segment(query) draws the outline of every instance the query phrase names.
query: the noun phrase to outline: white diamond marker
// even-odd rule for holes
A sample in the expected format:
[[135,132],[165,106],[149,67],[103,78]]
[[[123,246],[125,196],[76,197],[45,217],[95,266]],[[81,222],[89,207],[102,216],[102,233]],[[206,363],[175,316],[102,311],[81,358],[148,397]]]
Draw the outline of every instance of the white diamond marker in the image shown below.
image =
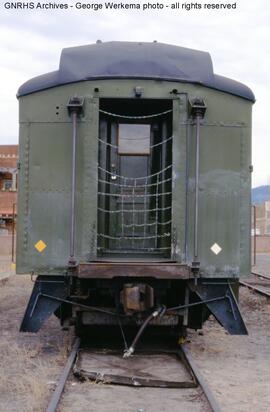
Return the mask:
[[222,248],[216,243],[215,243],[210,247],[212,248],[210,248],[213,253],[217,255],[222,251]]

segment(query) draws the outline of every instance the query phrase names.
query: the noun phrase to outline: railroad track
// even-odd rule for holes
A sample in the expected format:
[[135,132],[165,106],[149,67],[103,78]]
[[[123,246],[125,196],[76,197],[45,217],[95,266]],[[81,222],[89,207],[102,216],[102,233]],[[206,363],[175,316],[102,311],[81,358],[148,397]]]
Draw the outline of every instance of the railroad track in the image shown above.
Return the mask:
[[[221,409],[216,399],[193,359],[191,354],[185,345],[181,345],[178,352],[179,356],[189,370],[194,380],[194,384],[183,382],[180,385],[173,381],[173,386],[163,381],[162,383],[163,387],[187,388],[191,388],[196,386],[201,388],[204,395],[210,407],[211,411],[216,412],[221,412]],[[79,338],[77,338],[74,343],[74,344],[58,382],[57,386],[53,394],[46,412],[56,412],[64,390],[66,382],[75,363],[79,352],[81,343]],[[256,272],[252,272],[249,278],[239,281],[240,285],[248,288],[267,297],[270,297],[270,275],[266,275]],[[147,385],[143,380],[138,383],[137,379],[135,386],[139,383],[140,386],[159,387],[155,381],[148,381]],[[115,380],[109,381],[112,383],[132,385],[128,380],[123,379],[119,381]],[[93,379],[99,381],[97,376]]]
[[242,280],[239,282],[241,286],[243,286],[255,291],[256,292],[267,297],[270,297],[270,275],[266,275],[259,273],[255,272],[251,272],[251,276],[247,279],[246,280]]
[[76,337],[73,347],[65,365],[65,366],[61,374],[56,388],[53,394],[47,409],[47,412],[56,412],[62,395],[68,378],[71,370],[73,366],[76,359],[77,354],[80,347],[80,339]]
[[[207,401],[212,412],[221,412],[221,409],[216,399],[193,359],[191,354],[185,345],[180,345],[178,350],[173,353],[177,353],[184,366],[186,367],[189,373],[192,378],[192,382],[180,382],[160,381],[160,387],[158,381],[154,380],[145,379],[141,381],[136,378],[136,382],[130,383],[126,383],[130,386],[159,387],[161,391],[165,388],[196,388],[200,387]],[[81,343],[78,337],[75,342],[61,374],[56,388],[53,394],[47,409],[47,412],[56,412],[58,408],[67,381],[76,361],[78,354],[81,349],[80,345]],[[103,382],[110,383],[126,384],[125,380],[121,382],[122,381],[113,380],[110,375],[110,381],[105,379]],[[144,409],[139,408],[138,411],[143,411]],[[98,381],[97,376],[93,379]]]

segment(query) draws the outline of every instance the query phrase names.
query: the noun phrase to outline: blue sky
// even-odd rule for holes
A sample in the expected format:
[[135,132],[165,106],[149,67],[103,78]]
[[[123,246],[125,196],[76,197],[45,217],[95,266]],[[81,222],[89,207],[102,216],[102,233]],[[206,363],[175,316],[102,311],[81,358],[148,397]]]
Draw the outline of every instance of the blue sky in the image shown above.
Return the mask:
[[[18,112],[16,94],[18,87],[31,77],[57,69],[62,48],[71,46],[94,43],[98,38],[104,41],[114,40],[139,41],[158,41],[207,51],[211,54],[215,72],[245,83],[254,91],[257,100],[253,112],[253,162],[254,166],[253,185],[270,184],[270,132],[268,107],[270,84],[270,4],[268,0],[237,0],[237,10],[206,10],[174,11],[168,8],[160,11],[95,11],[70,9],[61,11],[51,10],[47,11],[27,10],[5,10],[3,0],[0,4],[0,86],[1,93],[0,106],[1,119],[0,126],[0,144],[16,144],[18,140]],[[75,5],[76,1],[71,0],[65,1],[56,0],[51,3],[66,3]],[[229,3],[225,0],[215,0],[214,4]],[[163,0],[164,5],[169,5],[174,2]]]

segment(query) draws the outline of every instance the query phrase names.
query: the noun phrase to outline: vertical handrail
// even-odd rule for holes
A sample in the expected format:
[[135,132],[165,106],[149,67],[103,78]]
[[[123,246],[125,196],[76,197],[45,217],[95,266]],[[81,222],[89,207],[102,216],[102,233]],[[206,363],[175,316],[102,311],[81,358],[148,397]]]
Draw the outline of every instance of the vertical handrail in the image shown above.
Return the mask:
[[155,244],[155,248],[158,248],[158,228],[159,208],[159,183],[160,179],[159,178],[159,174],[157,174],[156,178],[156,182],[155,205],[156,212],[155,213],[155,240],[154,238]]
[[253,264],[255,267],[256,263],[256,256],[257,250],[256,240],[257,236],[256,219],[256,206],[254,205],[252,205],[253,213],[253,230],[254,234],[253,239],[254,237],[253,244]]
[[15,263],[15,213],[16,203],[13,203],[12,214],[12,263]]
[[71,201],[71,205],[70,228],[70,252],[69,263],[74,265],[75,261],[75,240],[74,242],[75,236],[75,204],[76,182],[76,156],[77,134],[77,112],[73,111],[71,115],[72,117],[72,166]]
[[198,273],[200,264],[199,260],[198,243],[198,235],[199,213],[199,185],[200,163],[200,133],[201,119],[203,119],[205,114],[206,108],[205,101],[201,98],[197,97],[189,101],[191,108],[191,113],[195,121],[196,128],[195,155],[195,185],[194,192],[195,190],[194,209],[194,254],[193,258],[192,267],[194,273]]
[[70,247],[69,266],[76,266],[75,249],[75,206],[76,184],[76,162],[77,130],[77,125],[78,115],[82,112],[83,104],[83,98],[73,97],[69,101],[67,106],[71,117],[72,123],[72,168],[71,191],[71,201],[70,224]]
[[196,167],[195,174],[195,196],[194,217],[194,260],[197,261],[198,259],[198,213],[199,191],[199,179],[200,157],[200,126],[201,114],[198,112],[196,115],[196,164],[195,169]]

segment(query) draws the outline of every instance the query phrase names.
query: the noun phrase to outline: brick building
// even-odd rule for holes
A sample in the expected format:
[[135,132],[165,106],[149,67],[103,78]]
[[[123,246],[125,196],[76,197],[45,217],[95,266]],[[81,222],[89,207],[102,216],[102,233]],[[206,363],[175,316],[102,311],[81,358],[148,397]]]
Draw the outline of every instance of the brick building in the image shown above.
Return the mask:
[[12,232],[13,221],[14,205],[16,205],[17,199],[17,173],[18,151],[18,145],[0,145],[0,234],[7,234]]
[[259,235],[270,235],[270,201],[267,201],[256,205],[256,234]]

